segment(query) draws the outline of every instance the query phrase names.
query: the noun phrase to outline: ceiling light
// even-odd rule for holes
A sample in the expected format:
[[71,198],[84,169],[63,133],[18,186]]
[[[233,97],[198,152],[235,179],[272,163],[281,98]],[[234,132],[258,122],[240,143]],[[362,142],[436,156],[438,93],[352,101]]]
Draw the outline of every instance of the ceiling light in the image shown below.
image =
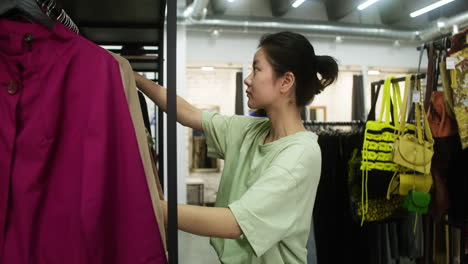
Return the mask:
[[425,13],[442,6],[451,2],[455,0],[442,0],[440,1],[439,1],[423,8],[418,10],[411,13],[410,16],[411,17],[413,18]]
[[233,3],[235,0],[227,0],[229,3]]
[[193,8],[194,7],[190,6],[188,7],[187,8],[183,13],[183,16],[186,18],[192,13],[193,9]]
[[437,21],[437,27],[439,28],[443,28],[445,26],[445,22],[441,21]]
[[369,0],[361,4],[357,7],[359,9],[357,10],[362,10],[379,1],[380,0]]
[[215,30],[212,30],[211,35],[211,37],[215,38],[219,37],[220,33],[221,32],[217,29],[213,29]]
[[144,46],[143,49],[146,50],[159,50],[159,47],[155,46]]
[[335,41],[337,43],[342,43],[343,42],[343,38],[340,36],[336,36]]
[[379,75],[380,73],[380,71],[378,70],[368,70],[368,75]]
[[296,8],[301,5],[301,4],[305,2],[305,0],[296,0],[292,5],[292,7]]
[[400,47],[401,45],[399,41],[400,40],[396,40],[393,42],[393,46],[396,47]]
[[207,66],[203,66],[202,68],[201,66],[201,70],[206,71],[214,71],[214,67]]
[[99,46],[105,49],[112,50],[118,50],[122,49],[122,45],[101,45]]

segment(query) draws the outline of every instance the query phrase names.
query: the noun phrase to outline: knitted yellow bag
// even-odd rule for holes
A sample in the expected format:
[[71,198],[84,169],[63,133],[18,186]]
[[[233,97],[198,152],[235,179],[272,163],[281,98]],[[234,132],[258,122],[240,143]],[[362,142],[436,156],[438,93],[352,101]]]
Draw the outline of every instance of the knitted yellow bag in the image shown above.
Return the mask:
[[389,184],[394,174],[399,171],[399,165],[392,160],[393,144],[398,134],[398,113],[401,106],[401,99],[400,90],[398,82],[392,82],[394,77],[388,77],[384,82],[379,120],[375,118],[374,114],[377,98],[373,101],[366,125],[362,150],[362,159],[360,168],[362,172],[361,183],[361,200],[357,205],[360,211],[361,225],[366,221],[373,221],[382,220],[394,214],[397,209],[401,208],[403,200],[398,197],[394,197],[392,201],[386,199]]

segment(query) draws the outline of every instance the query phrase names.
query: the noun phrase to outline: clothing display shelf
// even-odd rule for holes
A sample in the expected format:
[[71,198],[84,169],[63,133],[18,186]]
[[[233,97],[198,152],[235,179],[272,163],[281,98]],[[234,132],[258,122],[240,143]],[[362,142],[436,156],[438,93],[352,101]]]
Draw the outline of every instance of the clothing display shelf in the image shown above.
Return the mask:
[[[155,77],[153,81],[164,85],[164,28],[166,18],[169,20],[169,8],[176,9],[176,1],[156,0],[136,0],[132,1],[120,0],[103,0],[99,1],[87,0],[57,0],[55,4],[53,0],[43,0],[39,2],[48,2],[48,5],[63,9],[78,29],[80,34],[89,40],[99,45],[114,45],[122,48],[109,48],[110,51],[120,55],[128,60],[135,72],[154,73]],[[156,122],[152,123],[157,135],[151,135],[156,142],[155,152],[158,158],[158,173],[162,186],[164,183],[164,144],[175,146],[175,137],[170,137],[164,142],[164,135],[163,111],[155,105],[155,112]],[[168,228],[168,245],[169,263],[177,263],[178,259],[177,244],[177,224],[170,224]],[[169,197],[169,220],[176,214],[174,205],[177,201],[177,176],[168,176],[169,181],[166,189]],[[172,11],[174,25],[167,25],[175,28],[167,33],[168,47],[175,47],[175,43],[169,43],[170,36],[176,33],[176,13]],[[175,118],[168,118],[167,135],[176,135]],[[168,175],[176,173],[177,161],[168,162]],[[168,93],[168,104],[175,104],[175,95],[171,99]],[[175,56],[168,56],[168,60],[176,60]],[[167,78],[170,79],[176,73],[170,73]],[[175,122],[173,126],[169,125],[171,121]],[[166,4],[168,11],[166,16]],[[165,86],[169,87],[170,83]]]

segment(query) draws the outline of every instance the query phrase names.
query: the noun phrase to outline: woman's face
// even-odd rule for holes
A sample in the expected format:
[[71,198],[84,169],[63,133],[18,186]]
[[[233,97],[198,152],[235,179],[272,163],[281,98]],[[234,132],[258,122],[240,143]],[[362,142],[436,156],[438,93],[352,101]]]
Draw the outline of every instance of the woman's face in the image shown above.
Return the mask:
[[247,86],[248,107],[252,109],[266,109],[270,105],[274,103],[280,94],[278,84],[279,86],[278,78],[276,78],[274,71],[272,66],[267,59],[266,54],[263,48],[259,48],[256,53],[254,57],[253,66],[253,71],[249,75],[244,81]]

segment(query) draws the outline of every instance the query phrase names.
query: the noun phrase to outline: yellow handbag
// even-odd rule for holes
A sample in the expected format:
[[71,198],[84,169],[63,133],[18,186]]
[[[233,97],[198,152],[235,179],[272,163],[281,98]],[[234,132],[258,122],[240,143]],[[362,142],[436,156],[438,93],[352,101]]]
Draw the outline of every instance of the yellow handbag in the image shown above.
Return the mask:
[[[406,76],[404,101],[402,104],[402,109],[400,117],[400,125],[399,134],[395,140],[393,150],[393,155],[392,160],[396,163],[400,165],[400,171],[394,173],[387,190],[387,199],[390,199],[390,195],[396,193],[402,196],[406,196],[410,191],[414,191],[424,193],[429,193],[433,183],[432,177],[430,174],[430,169],[433,152],[433,142],[432,135],[428,127],[427,118],[424,113],[424,124],[427,141],[423,139],[421,124],[421,111],[425,112],[420,102],[415,103],[416,135],[412,133],[405,133],[404,129],[406,122],[406,112],[410,90],[411,78],[414,76],[410,74]],[[414,75],[415,87],[420,92],[420,82]]]
[[414,190],[418,192],[427,193],[429,193],[432,186],[433,181],[432,180],[432,176],[429,174],[418,174],[404,173],[400,173],[399,176],[399,194],[403,196],[408,195],[409,191]]
[[[404,133],[407,104],[410,90],[409,88],[409,84],[413,75],[407,75],[406,80],[405,94],[400,115],[400,125],[399,134],[395,140],[393,147],[393,154],[392,158],[393,162],[410,170],[414,170],[424,174],[430,174],[431,162],[434,151],[433,147],[434,141],[428,123],[427,117],[424,111],[423,105],[419,102],[415,102],[416,122],[416,135],[409,133]],[[415,88],[420,92],[420,82],[414,75]],[[422,131],[424,129],[426,140],[424,137]],[[421,126],[421,113],[423,117]]]

